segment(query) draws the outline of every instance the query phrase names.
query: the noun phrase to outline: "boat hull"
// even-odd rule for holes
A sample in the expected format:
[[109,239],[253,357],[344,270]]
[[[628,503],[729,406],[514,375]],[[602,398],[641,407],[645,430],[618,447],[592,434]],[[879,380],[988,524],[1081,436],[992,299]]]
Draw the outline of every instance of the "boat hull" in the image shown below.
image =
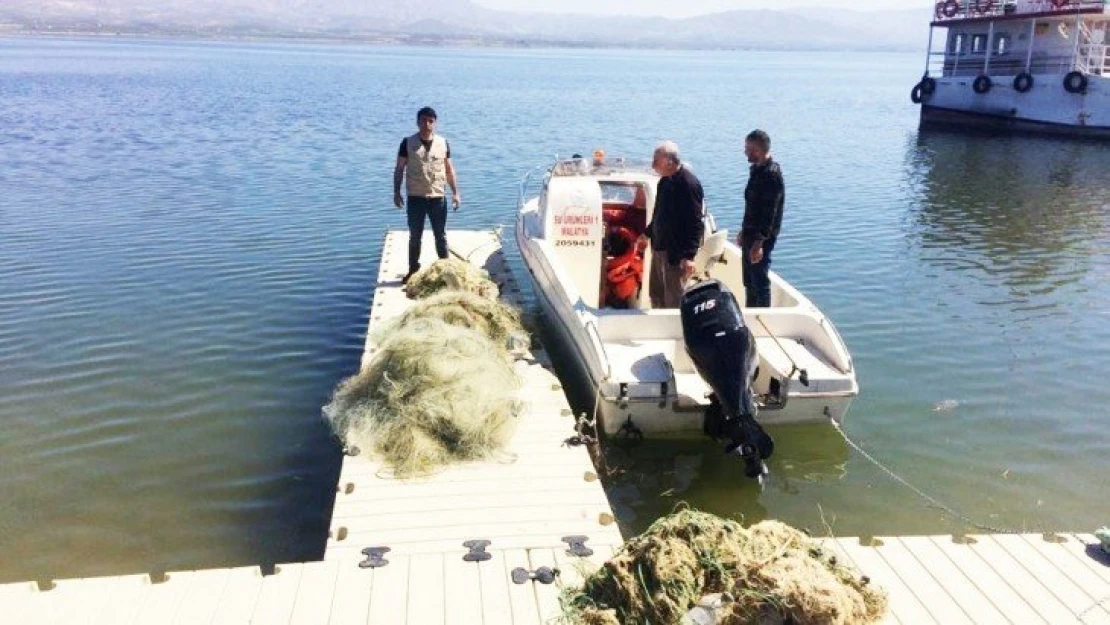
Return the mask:
[[992,77],[993,85],[987,93],[976,93],[972,86],[974,77],[945,77],[936,79],[936,90],[921,103],[921,127],[954,127],[1105,139],[1110,138],[1110,79],[1092,75],[1085,93],[1068,93],[1063,87],[1064,75],[1042,74],[1034,76],[1034,85],[1027,93],[1020,93],[1013,88],[1013,76]]
[[961,128],[982,130],[1104,139],[1110,139],[1110,126],[1102,127],[1080,126],[972,111],[949,109],[939,107],[923,106],[921,113],[921,128]]
[[[552,295],[561,292],[554,279],[555,273],[518,225],[516,235],[522,258],[546,321],[548,340],[558,343],[557,350],[564,364],[571,367],[575,383],[582,385],[580,396],[590,405],[600,430],[608,435],[619,434],[628,422],[635,428],[624,428],[644,435],[691,436],[702,436],[704,412],[700,406],[692,406],[673,393],[665,396],[622,398],[608,391],[605,377],[597,363],[598,357],[586,329],[580,324],[573,306]],[[857,391],[844,393],[812,394],[790,397],[782,408],[760,410],[756,419],[765,425],[842,422]]]

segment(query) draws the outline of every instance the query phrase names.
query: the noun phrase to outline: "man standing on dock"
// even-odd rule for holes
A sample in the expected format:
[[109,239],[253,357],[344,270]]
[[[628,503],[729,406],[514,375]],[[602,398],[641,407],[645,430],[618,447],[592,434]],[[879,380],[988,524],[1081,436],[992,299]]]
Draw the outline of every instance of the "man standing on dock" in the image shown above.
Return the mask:
[[406,205],[401,192],[402,179],[406,181],[407,201],[407,219],[410,236],[409,242],[408,271],[404,283],[421,267],[419,263],[425,218],[430,221],[433,231],[437,255],[441,260],[448,257],[448,247],[445,233],[447,213],[445,185],[450,185],[453,197],[453,206],[456,211],[461,203],[454,167],[450,159],[450,147],[446,138],[435,133],[437,118],[436,112],[430,107],[422,107],[417,114],[418,132],[402,140],[398,153],[393,180],[395,206],[400,209]]
[[769,271],[771,257],[781,226],[784,204],[785,189],[781,170],[777,162],[773,161],[770,150],[771,143],[768,134],[761,130],[754,130],[746,136],[744,152],[750,165],[750,173],[745,192],[745,208],[741,231],[736,243],[742,248],[742,267],[747,307],[771,307],[771,298]]
[[703,188],[697,177],[680,159],[678,147],[673,141],[663,141],[654,151],[652,167],[661,177],[657,186],[652,222],[647,225],[646,234],[639,237],[638,246],[644,246],[650,238],[652,249],[652,259],[650,267],[649,292],[652,308],[676,308],[680,306],[685,284],[695,273],[694,258],[701,244],[704,231]]

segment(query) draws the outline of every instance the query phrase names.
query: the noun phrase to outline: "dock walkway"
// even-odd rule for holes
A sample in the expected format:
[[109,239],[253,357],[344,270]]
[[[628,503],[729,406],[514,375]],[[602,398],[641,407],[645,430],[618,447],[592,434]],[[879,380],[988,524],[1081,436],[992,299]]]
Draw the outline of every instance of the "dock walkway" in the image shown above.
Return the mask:
[[[344,458],[328,542],[323,561],[279,565],[273,575],[263,575],[259,567],[172,572],[156,584],[148,574],[59,581],[49,591],[32,582],[0,585],[0,624],[230,624],[235,623],[533,625],[559,617],[559,589],[610,557],[623,541],[586,449],[563,444],[575,422],[543,349],[518,354],[517,369],[525,381],[519,397],[527,404],[520,427],[506,452],[492,461],[458,466],[421,480],[395,480],[381,465],[361,454]],[[863,546],[855,537],[824,540],[890,594],[891,609],[887,622],[908,625],[935,623],[1110,623],[1110,560],[1092,534],[1061,534],[1048,541],[1040,535],[982,535],[957,542],[946,536],[882,538]],[[387,237],[370,315],[370,329],[402,312],[409,303],[399,284],[406,265],[407,232],[391,232]],[[487,268],[510,302],[519,304],[520,291],[491,232],[449,232],[453,252]],[[514,568],[534,576],[542,566],[561,571],[555,583],[513,580]],[[593,555],[576,558],[564,536],[583,536]],[[476,556],[468,559],[467,541],[489,541]],[[363,363],[369,359],[375,346],[369,337]],[[426,259],[432,248],[430,238],[424,245]]]

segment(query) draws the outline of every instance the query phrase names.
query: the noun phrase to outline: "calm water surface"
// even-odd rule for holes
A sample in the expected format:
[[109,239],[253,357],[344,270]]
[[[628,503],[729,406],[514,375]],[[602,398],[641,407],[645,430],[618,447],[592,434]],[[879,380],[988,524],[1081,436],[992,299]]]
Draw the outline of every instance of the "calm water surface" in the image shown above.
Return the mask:
[[[321,557],[341,455],[319,414],[337,380],[356,371],[383,232],[404,224],[391,202],[390,175],[398,140],[412,131],[414,110],[431,102],[451,143],[466,203],[451,225],[475,228],[512,222],[519,173],[559,155],[604,146],[610,154],[647,156],[660,138],[676,139],[701,177],[720,225],[736,230],[745,175],[739,139],[757,125],[770,131],[789,186],[787,212],[774,267],[832,316],[853,353],[863,390],[848,416],[847,432],[893,470],[980,523],[1018,528],[1088,531],[1106,522],[1105,479],[1110,466],[1105,370],[1110,354],[1110,152],[1103,143],[919,133],[907,93],[921,67],[918,55],[826,53],[447,50],[296,45],[34,40],[0,40],[0,528],[0,581],[279,562]],[[635,531],[679,501],[751,520],[769,517],[842,535],[962,532],[971,528],[898,485],[826,427],[779,428],[772,482],[759,494],[710,441],[607,449],[608,486],[625,528]]]

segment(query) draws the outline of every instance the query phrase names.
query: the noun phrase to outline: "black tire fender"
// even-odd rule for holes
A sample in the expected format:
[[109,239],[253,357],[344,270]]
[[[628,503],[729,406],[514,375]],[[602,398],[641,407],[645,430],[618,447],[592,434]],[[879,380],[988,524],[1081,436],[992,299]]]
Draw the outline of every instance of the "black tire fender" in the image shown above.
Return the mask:
[[1026,93],[1034,86],[1034,77],[1029,73],[1024,71],[1015,76],[1013,83],[1014,90],[1020,93]]
[[1063,78],[1063,86],[1067,92],[1075,94],[1085,93],[1088,86],[1088,77],[1079,71],[1071,71]]
[[972,85],[975,92],[979,94],[984,94],[990,91],[993,84],[989,76],[982,74],[977,76]]

